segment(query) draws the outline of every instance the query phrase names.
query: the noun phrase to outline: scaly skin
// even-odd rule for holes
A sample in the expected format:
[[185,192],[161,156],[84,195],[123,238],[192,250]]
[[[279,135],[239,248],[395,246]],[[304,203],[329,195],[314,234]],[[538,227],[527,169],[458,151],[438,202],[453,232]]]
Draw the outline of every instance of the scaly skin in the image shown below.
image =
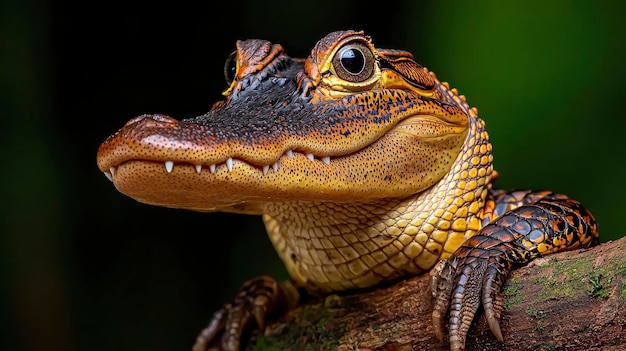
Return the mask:
[[467,332],[481,302],[496,338],[503,339],[497,322],[503,305],[498,291],[510,270],[544,254],[593,245],[599,240],[594,218],[577,202],[549,192],[493,192],[492,148],[483,121],[458,93],[414,61],[408,51],[376,49],[363,32],[333,32],[318,42],[307,59],[291,59],[279,45],[260,40],[238,41],[236,53],[226,63],[226,77],[230,85],[219,102],[205,115],[181,121],[162,115],[145,115],[133,119],[100,146],[97,164],[120,191],[143,203],[202,211],[223,211],[262,215],[270,238],[292,277],[291,282],[279,283],[267,276],[248,281],[234,300],[218,311],[198,337],[194,350],[204,350],[217,343],[222,350],[238,350],[243,332],[255,324],[261,328],[267,318],[297,305],[304,295],[320,295],[375,286],[380,283],[433,270],[434,324],[437,337],[444,338],[443,318],[449,313],[450,349],[463,349]]

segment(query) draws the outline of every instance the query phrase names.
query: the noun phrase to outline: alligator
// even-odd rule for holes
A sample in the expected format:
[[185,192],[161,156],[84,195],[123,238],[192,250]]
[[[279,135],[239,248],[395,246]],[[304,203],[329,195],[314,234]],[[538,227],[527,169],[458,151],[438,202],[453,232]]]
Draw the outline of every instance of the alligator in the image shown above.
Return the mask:
[[495,338],[504,340],[498,321],[503,308],[502,286],[510,271],[536,258],[556,252],[589,247],[598,243],[598,226],[591,213],[569,197],[548,191],[498,190],[493,185],[497,176],[485,123],[457,90],[415,61],[410,51],[376,48],[370,36],[361,31],[334,31],[318,41],[306,59],[289,57],[281,45],[264,40],[240,40],[223,68],[228,87],[207,114],[179,121],[161,114],[137,116],[103,142],[97,153],[97,165],[122,193],[146,204],[208,212],[221,211],[262,216],[269,237],[291,278],[281,283],[266,275],[247,281],[234,298],[215,313],[205,329],[200,332],[192,350],[201,351],[213,346],[223,350],[239,350],[245,342],[246,331],[263,329],[267,321],[301,304],[304,300],[334,293],[358,291],[418,274],[431,273],[434,333],[442,341],[447,332],[450,350],[463,350],[470,325],[481,306]]

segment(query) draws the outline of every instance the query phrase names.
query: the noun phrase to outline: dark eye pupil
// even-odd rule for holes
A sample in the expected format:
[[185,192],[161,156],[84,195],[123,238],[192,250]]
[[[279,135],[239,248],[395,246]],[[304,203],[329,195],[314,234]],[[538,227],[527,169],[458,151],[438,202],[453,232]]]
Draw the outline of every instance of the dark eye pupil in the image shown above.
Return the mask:
[[343,45],[335,54],[332,59],[332,66],[337,77],[347,82],[356,83],[362,83],[372,78],[378,63],[375,54],[365,41],[359,40],[354,40]]
[[353,74],[357,74],[361,72],[365,65],[365,58],[363,54],[360,50],[352,48],[347,48],[340,53],[340,61],[343,67],[349,72]]

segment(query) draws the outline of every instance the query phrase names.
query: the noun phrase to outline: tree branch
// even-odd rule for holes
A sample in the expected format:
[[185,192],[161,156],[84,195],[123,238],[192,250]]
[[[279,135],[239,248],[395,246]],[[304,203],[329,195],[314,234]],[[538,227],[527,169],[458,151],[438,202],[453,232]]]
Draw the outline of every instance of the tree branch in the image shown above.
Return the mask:
[[[605,243],[592,249],[560,253],[537,260],[513,273],[504,288],[505,309],[500,320],[505,343],[498,342],[492,334],[483,316],[476,319],[467,340],[466,350],[626,350],[626,237],[617,241]],[[268,326],[263,335],[257,338],[254,350],[360,350],[364,351],[421,350],[447,350],[448,346],[439,342],[433,334],[430,314],[432,310],[429,275],[423,275],[363,293],[344,295],[332,295],[322,300],[313,301],[292,311],[277,322]]]

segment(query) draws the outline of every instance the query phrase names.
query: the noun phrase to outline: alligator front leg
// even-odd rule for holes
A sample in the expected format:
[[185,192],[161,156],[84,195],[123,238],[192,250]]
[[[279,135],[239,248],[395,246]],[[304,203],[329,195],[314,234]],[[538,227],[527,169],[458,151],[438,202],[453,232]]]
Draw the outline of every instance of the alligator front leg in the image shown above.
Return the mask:
[[239,351],[244,333],[255,327],[259,330],[263,330],[266,320],[282,312],[295,307],[299,304],[301,296],[300,291],[290,282],[280,283],[268,276],[261,276],[245,282],[233,300],[215,313],[205,329],[200,332],[192,349],[194,351],[205,351],[210,348],[225,351]]
[[577,202],[558,195],[551,194],[535,202],[510,210],[487,225],[476,235],[468,240],[446,261],[441,261],[433,271],[432,289],[435,302],[432,318],[434,329],[439,339],[443,341],[443,322],[445,315],[449,313],[448,331],[451,351],[463,350],[468,331],[481,303],[487,320],[492,331],[498,340],[503,339],[498,320],[503,307],[503,296],[499,292],[510,271],[538,257],[557,252],[592,246],[598,243],[598,228],[593,216]]

